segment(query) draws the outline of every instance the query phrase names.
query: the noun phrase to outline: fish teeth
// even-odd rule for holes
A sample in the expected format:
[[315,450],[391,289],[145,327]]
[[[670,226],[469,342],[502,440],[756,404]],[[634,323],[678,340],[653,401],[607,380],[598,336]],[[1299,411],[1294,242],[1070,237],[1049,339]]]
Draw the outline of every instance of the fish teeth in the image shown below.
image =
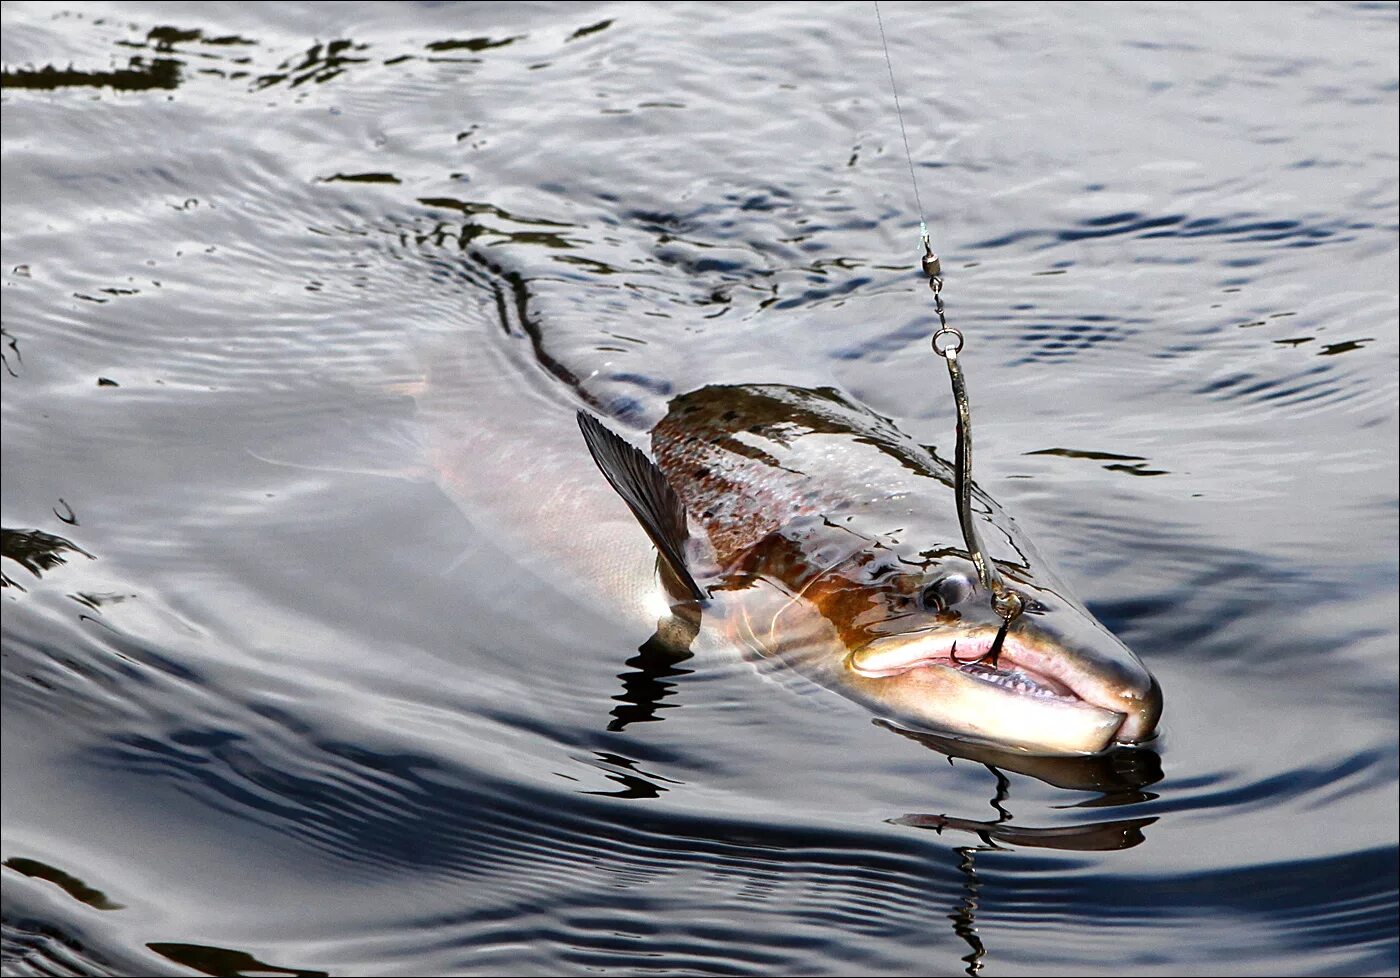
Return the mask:
[[1029,676],[1017,670],[1001,670],[976,662],[959,665],[959,670],[974,676],[982,680],[1014,691],[1021,694],[1044,698],[1063,698],[1055,691],[1037,682]]

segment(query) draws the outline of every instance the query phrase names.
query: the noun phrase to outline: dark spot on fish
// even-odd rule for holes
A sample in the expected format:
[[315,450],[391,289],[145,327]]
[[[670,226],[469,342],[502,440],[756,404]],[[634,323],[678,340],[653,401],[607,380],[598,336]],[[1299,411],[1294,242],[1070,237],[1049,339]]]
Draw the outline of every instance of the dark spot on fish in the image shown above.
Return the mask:
[[747,432],[754,434],[763,434],[763,426],[759,424],[748,426]]
[[701,410],[700,405],[689,405],[684,410],[685,415],[692,415]]
[[738,417],[738,413],[732,410],[725,412],[722,416],[722,420],[727,421],[733,421]]
[[693,474],[694,478],[703,480],[710,475],[710,470],[704,466],[696,468]]
[[702,519],[708,520],[713,518],[714,514],[712,510],[707,510],[702,513]]

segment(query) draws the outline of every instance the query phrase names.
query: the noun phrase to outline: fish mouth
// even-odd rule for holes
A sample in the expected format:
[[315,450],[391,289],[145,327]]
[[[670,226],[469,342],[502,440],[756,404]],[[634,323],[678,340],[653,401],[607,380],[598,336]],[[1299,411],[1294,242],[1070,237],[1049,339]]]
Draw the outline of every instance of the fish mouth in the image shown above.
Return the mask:
[[856,672],[869,678],[886,678],[907,673],[915,669],[940,666],[954,669],[1019,695],[1057,698],[1071,701],[1092,702],[1066,683],[1037,665],[1046,659],[1045,650],[1031,647],[1031,643],[1010,635],[1005,637],[995,665],[984,660],[990,652],[997,633],[990,631],[985,633],[964,634],[955,638],[926,637],[912,642],[872,642],[853,653],[850,664]]
[[995,664],[985,660],[995,642],[996,630],[989,629],[955,634],[922,634],[890,636],[872,641],[848,655],[847,666],[856,675],[877,684],[894,683],[902,688],[901,702],[913,702],[919,690],[942,701],[938,717],[945,717],[954,709],[950,701],[956,697],[968,701],[968,711],[991,712],[998,715],[967,727],[973,738],[1016,744],[1023,750],[1048,753],[1095,753],[1113,746],[1129,717],[1113,688],[1074,665],[1072,654],[1056,645],[1014,633],[1006,635]]

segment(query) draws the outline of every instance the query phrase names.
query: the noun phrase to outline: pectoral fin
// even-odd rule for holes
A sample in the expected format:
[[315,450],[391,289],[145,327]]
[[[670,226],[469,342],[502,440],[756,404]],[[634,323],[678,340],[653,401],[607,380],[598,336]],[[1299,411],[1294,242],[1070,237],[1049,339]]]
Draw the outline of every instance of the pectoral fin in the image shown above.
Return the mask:
[[618,436],[589,414],[580,411],[576,417],[592,457],[610,484],[626,503],[656,547],[662,561],[695,600],[703,601],[706,596],[686,567],[684,553],[689,534],[685,510],[681,500],[658,467],[642,452]]

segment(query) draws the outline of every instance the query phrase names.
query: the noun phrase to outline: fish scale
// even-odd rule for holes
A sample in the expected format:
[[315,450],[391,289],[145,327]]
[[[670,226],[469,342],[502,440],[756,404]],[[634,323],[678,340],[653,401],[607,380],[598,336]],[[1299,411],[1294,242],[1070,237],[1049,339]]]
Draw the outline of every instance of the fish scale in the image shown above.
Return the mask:
[[[892,533],[928,519],[904,476],[910,467],[949,482],[952,475],[918,446],[873,414],[851,410],[834,391],[808,391],[775,385],[741,387],[710,386],[674,399],[668,414],[652,431],[652,449],[658,465],[684,502],[689,516],[707,533],[721,563],[727,567],[770,534],[814,516],[865,534],[885,538],[886,546],[895,546]],[[938,527],[934,532],[945,537],[948,528]]]

